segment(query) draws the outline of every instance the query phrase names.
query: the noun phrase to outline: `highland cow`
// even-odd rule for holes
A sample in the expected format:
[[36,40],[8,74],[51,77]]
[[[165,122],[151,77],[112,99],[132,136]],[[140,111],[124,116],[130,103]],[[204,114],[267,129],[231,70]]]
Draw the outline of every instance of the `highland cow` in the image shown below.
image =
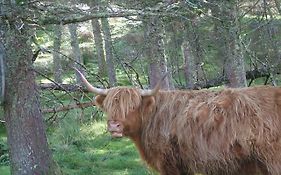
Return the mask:
[[149,166],[158,171],[162,175],[177,175],[186,174],[191,175],[196,173],[220,175],[231,174],[270,174],[274,175],[281,174],[281,88],[277,87],[264,86],[233,89],[229,88],[218,91],[203,90],[169,91],[162,91],[159,84],[152,90],[141,90],[137,88],[121,87],[116,87],[109,89],[101,89],[93,87],[85,78],[82,74],[80,74],[89,91],[98,94],[96,98],[96,105],[100,107],[107,115],[108,119],[108,130],[113,137],[129,137],[135,144],[139,152],[141,157]]

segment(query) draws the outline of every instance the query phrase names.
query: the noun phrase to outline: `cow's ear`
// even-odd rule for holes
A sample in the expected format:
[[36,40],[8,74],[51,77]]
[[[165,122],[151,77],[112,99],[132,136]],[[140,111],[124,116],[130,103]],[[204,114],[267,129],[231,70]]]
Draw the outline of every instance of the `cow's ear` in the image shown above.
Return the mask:
[[155,105],[155,97],[153,96],[149,96],[147,97],[143,97],[142,104],[144,108],[144,110],[148,111],[146,112],[151,112]]
[[95,102],[96,106],[101,107],[99,108],[103,108],[103,102],[106,96],[102,95],[97,95],[95,98]]

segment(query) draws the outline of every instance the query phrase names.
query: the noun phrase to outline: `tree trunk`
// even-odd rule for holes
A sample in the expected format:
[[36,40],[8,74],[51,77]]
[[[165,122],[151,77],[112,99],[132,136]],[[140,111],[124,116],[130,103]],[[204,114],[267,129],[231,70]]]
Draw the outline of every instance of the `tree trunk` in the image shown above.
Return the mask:
[[189,89],[193,89],[195,88],[196,78],[195,61],[194,57],[191,51],[190,45],[188,41],[185,41],[182,45],[182,49],[184,60],[184,72],[186,83],[186,88]]
[[101,31],[101,27],[98,19],[92,19],[92,25],[94,37],[95,46],[97,54],[97,58],[99,67],[98,71],[99,70],[98,74],[103,77],[106,76],[106,63],[105,58],[103,45],[103,41]]
[[[228,86],[233,87],[243,87],[247,86],[246,75],[244,64],[244,60],[240,40],[240,34],[239,19],[238,21],[239,16],[239,12],[238,5],[234,2],[226,2],[220,3],[216,1],[210,1],[217,5],[211,7],[212,13],[216,18],[214,18],[215,28],[215,34],[217,41],[218,56],[220,60],[224,62],[223,67],[223,71],[226,75],[229,81]],[[217,20],[217,18],[220,19],[220,21]]]
[[61,59],[60,52],[61,42],[62,30],[62,26],[60,25],[55,25],[54,28],[54,33],[53,50],[53,54],[54,74],[54,78],[55,82],[60,83],[62,83],[62,70]]
[[107,69],[109,80],[110,87],[111,86],[116,86],[117,84],[115,69],[114,64],[113,48],[111,35],[110,26],[107,18],[102,18],[101,20],[102,28],[104,36],[104,42],[106,57]]
[[[196,17],[192,17],[191,16],[192,20],[185,23],[185,38],[186,42],[184,46],[186,47],[184,52],[185,68],[190,70],[191,71],[185,70],[185,77],[187,81],[187,85],[185,85],[189,88],[195,88],[195,84],[199,83],[200,81],[202,82],[203,80],[206,81],[202,67],[200,65],[203,61],[203,50],[201,46],[200,39],[200,35],[198,32],[199,30],[197,24],[198,20]],[[186,74],[188,73],[189,75]]]
[[[177,84],[177,85],[182,87],[183,85],[181,73],[182,61],[182,56],[180,53],[180,51],[182,43],[182,39],[179,35],[180,32],[179,25],[176,24],[172,25],[165,25],[165,30],[168,31],[169,31],[169,35],[165,35],[168,36],[169,36],[169,38],[164,40],[165,47],[165,51],[167,56],[167,65],[169,65],[169,69],[171,77],[173,77],[175,80]],[[175,86],[172,84],[170,84],[170,86]]]
[[[48,147],[44,124],[35,83],[35,76],[32,65],[32,52],[30,42],[28,42],[30,30],[28,30],[28,24],[23,24],[19,14],[23,15],[24,11],[19,12],[19,10],[23,10],[25,8],[15,6],[17,4],[10,4],[11,1],[4,1],[5,9],[8,9],[10,17],[17,17],[10,20],[2,21],[0,17],[0,37],[4,44],[5,48],[5,53],[4,62],[6,73],[5,90],[4,113],[6,124],[10,157],[11,171],[13,175],[29,175],[38,174],[42,175],[57,174],[54,162],[53,162],[50,151]],[[25,27],[19,29],[18,24]]]
[[[99,68],[99,72],[98,72],[101,77],[106,76],[106,65],[104,51],[103,45],[103,41],[101,27],[100,22],[98,18],[94,18],[96,19],[92,19],[91,21],[93,32],[94,37],[95,47],[97,53],[97,57]],[[99,12],[99,5],[97,0],[94,0],[92,3],[94,11]]]
[[[71,37],[71,41],[72,53],[75,60],[75,64],[74,62],[75,67],[79,70],[85,75],[84,70],[81,65],[83,64],[83,62],[80,48],[79,47],[79,43],[77,33],[77,24],[70,24],[69,26],[69,30]],[[77,84],[81,84],[82,82],[78,73],[76,71],[76,82]]]
[[281,5],[279,4],[281,4],[280,1],[281,0],[274,0],[275,4],[279,14],[281,15]]
[[[5,81],[5,77],[4,62],[4,47],[2,42],[0,42],[0,104],[1,106],[4,100],[4,93]],[[0,32],[2,31],[0,27]]]
[[226,12],[228,12],[224,15],[228,15],[228,23],[230,24],[227,29],[228,29],[229,40],[228,41],[228,55],[226,64],[227,66],[226,70],[226,74],[228,78],[230,81],[229,86],[232,87],[245,87],[247,86],[246,75],[244,64],[244,60],[240,41],[240,27],[238,19],[239,17],[239,8],[237,4],[235,3],[229,3],[229,8],[226,8]]
[[[264,10],[264,12],[265,16],[270,16],[270,18],[268,18],[266,17],[266,29],[268,37],[268,49],[267,47],[268,53],[268,58],[272,58],[267,62],[270,62],[266,64],[272,65],[281,63],[281,52],[279,51],[279,47],[280,41],[276,38],[278,38],[278,30],[280,30],[280,27],[277,27],[279,26],[274,24],[276,23],[272,18],[272,14],[275,13],[271,11],[273,10],[268,6],[268,2],[265,0],[263,0]],[[277,86],[278,83],[277,82],[278,80],[276,76],[272,70],[271,73],[270,77],[271,79],[272,85]],[[277,7],[278,5],[279,2],[279,9],[280,7],[280,2],[275,1]]]
[[[166,74],[168,69],[167,67],[167,63],[165,54],[164,49],[164,45],[163,38],[164,30],[162,21],[156,16],[148,16],[150,17],[145,17],[144,22],[144,35],[146,46],[145,50],[146,49],[145,53],[148,60],[149,68],[149,76],[150,88],[153,88],[161,78],[162,76]],[[162,88],[165,89],[170,89],[171,79],[170,75],[168,75],[164,80],[162,83]]]

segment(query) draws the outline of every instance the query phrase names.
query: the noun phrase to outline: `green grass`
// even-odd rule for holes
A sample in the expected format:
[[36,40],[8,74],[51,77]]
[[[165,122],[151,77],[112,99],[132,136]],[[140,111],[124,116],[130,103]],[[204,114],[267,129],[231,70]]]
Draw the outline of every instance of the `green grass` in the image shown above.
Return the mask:
[[[138,153],[133,143],[128,138],[116,139],[112,139],[110,135],[106,131],[106,121],[96,121],[86,124],[81,124],[71,115],[64,119],[54,128],[48,131],[49,134],[48,139],[53,155],[54,160],[56,161],[64,175],[138,175],[151,175],[154,173],[147,169],[146,165],[141,161]],[[0,165],[0,175],[10,175],[10,170],[8,165]]]
[[[53,152],[54,159],[59,165],[64,174],[71,175],[82,175],[89,174],[106,175],[110,174],[115,175],[139,175],[152,174],[140,159],[135,147],[131,141],[125,138],[119,139],[112,139],[106,131],[106,126],[104,121],[98,121],[91,124],[83,125],[77,130],[73,130],[69,129],[67,133],[58,133],[65,129],[60,127],[50,136],[50,141]],[[69,126],[62,126],[67,127],[73,126],[70,121]],[[73,138],[69,138],[70,135]]]
[[1,175],[10,175],[11,174],[10,171],[10,167],[8,166],[0,166],[0,169]]

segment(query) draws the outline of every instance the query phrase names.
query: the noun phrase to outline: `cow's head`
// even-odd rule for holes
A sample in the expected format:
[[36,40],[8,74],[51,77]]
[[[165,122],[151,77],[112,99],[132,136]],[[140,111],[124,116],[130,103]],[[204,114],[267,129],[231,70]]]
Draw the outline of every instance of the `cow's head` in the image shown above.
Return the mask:
[[162,79],[156,86],[153,90],[142,90],[137,88],[121,87],[114,87],[110,89],[103,89],[97,88],[91,85],[86,79],[83,74],[76,70],[80,75],[82,80],[86,86],[89,91],[97,94],[95,101],[96,105],[102,109],[107,115],[107,121],[108,131],[111,133],[112,137],[118,137],[129,136],[133,137],[134,135],[139,133],[143,120],[143,116],[151,112],[154,107],[155,101],[155,95],[159,91],[161,84]]

